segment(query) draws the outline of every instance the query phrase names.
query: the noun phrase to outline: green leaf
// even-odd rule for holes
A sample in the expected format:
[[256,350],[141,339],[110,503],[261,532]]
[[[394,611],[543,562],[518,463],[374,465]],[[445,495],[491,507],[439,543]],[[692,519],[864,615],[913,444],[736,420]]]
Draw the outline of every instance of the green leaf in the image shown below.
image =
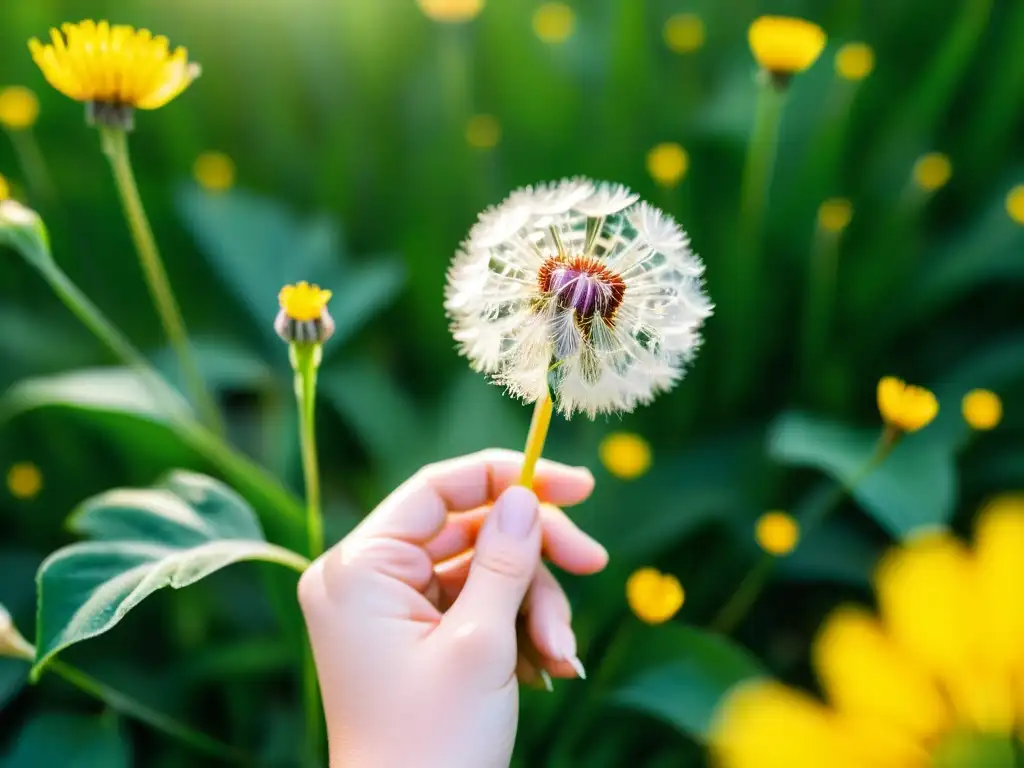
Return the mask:
[[28,681],[28,677],[30,666],[27,662],[8,658],[0,658],[0,712],[22,689]]
[[106,633],[145,598],[163,587],[183,588],[232,563],[251,560],[277,563],[301,572],[308,563],[303,557],[265,541],[253,511],[240,496],[210,477],[178,471],[154,489],[123,489],[111,491],[88,500],[68,521],[73,530],[90,536],[95,540],[73,544],[52,554],[41,566],[38,575],[37,659],[32,673],[36,678],[50,658],[70,645]]
[[820,419],[807,414],[792,412],[781,415],[773,425],[769,439],[769,453],[775,460],[787,465],[812,467],[823,471],[848,487],[856,482],[851,493],[861,506],[885,529],[896,538],[904,538],[918,529],[946,525],[955,511],[958,481],[952,444],[925,430],[905,437],[880,466],[865,477],[859,478],[873,455],[878,437],[878,431],[858,429]]
[[660,656],[670,655],[671,659],[641,672],[610,695],[611,703],[648,714],[663,720],[691,737],[702,738],[707,736],[717,707],[725,694],[739,683],[767,675],[757,659],[727,638],[680,624],[670,624],[655,628],[658,646],[654,654]]
[[131,764],[129,747],[117,719],[109,716],[94,716],[48,713],[36,716],[22,727],[10,751],[0,762],[0,768],[40,768],[44,766],[60,766],[64,768],[128,768]]
[[[267,388],[275,379],[275,372],[271,365],[257,354],[234,342],[215,339],[195,339],[191,345],[193,355],[203,379],[214,392],[233,390],[261,391]],[[154,366],[173,384],[181,390],[185,384],[174,349],[166,348],[154,356]],[[282,361],[287,358],[282,354]]]

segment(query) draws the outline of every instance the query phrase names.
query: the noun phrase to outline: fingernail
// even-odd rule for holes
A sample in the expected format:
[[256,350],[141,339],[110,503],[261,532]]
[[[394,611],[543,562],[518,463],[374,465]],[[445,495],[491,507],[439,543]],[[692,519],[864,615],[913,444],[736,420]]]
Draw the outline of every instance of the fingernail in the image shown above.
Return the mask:
[[540,676],[543,683],[544,687],[547,692],[553,692],[554,688],[552,679],[549,673],[544,670],[540,670]]
[[584,680],[587,678],[585,669],[582,663],[578,657],[575,656],[566,660],[573,668],[579,679]]
[[576,639],[571,627],[564,625],[559,625],[553,630],[552,649],[557,659],[569,663],[580,679],[586,679],[585,669],[577,654],[577,646]]
[[504,533],[517,539],[526,539],[530,534],[537,520],[538,514],[538,502],[536,496],[528,489],[518,486],[513,486],[504,492],[496,502],[494,511],[497,515],[498,528]]

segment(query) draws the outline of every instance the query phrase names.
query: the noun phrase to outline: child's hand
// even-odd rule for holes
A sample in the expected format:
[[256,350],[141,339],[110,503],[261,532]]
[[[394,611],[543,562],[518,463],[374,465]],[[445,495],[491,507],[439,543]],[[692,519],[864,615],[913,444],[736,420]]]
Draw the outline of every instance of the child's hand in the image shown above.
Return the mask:
[[299,596],[309,629],[323,696],[332,765],[347,768],[482,768],[509,765],[518,718],[517,679],[535,683],[542,669],[553,677],[576,677],[579,665],[567,596],[541,561],[541,552],[557,566],[578,575],[601,571],[608,559],[604,548],[576,527],[557,506],[579,504],[594,488],[590,471],[541,461],[532,492],[516,485],[523,455],[505,451],[488,451],[426,467],[395,491],[346,538],[311,565],[299,583]]

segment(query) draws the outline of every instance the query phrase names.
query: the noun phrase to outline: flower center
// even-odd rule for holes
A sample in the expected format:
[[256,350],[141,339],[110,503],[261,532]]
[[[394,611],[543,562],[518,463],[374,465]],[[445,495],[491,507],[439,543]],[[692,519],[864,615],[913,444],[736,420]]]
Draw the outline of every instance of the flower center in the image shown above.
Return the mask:
[[548,294],[553,294],[561,308],[574,311],[581,319],[589,319],[597,315],[610,322],[623,300],[626,283],[617,275],[599,263],[587,257],[578,256],[568,259],[559,256],[547,260],[539,272],[539,284],[542,291]]

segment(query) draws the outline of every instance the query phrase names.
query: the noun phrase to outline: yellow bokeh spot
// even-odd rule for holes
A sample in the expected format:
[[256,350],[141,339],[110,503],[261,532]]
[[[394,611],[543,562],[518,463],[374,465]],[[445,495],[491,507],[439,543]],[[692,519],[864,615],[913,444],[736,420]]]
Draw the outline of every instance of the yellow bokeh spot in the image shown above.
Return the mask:
[[434,21],[445,22],[462,22],[471,20],[479,14],[484,5],[484,0],[417,0],[419,7],[426,16]]
[[627,600],[631,609],[638,618],[649,624],[660,624],[672,619],[683,605],[685,593],[678,579],[670,574],[664,574],[653,568],[638,569],[628,579],[626,585]]
[[788,555],[796,548],[800,537],[800,530],[798,522],[790,515],[782,511],[771,511],[764,514],[757,520],[755,528],[755,535],[758,545],[767,553],[778,556]]
[[852,81],[858,81],[867,77],[874,69],[875,56],[872,48],[864,42],[852,42],[843,45],[836,54],[835,61],[835,68],[837,73],[841,78]]
[[39,468],[31,462],[18,462],[11,466],[7,474],[7,486],[9,491],[14,497],[26,500],[31,499],[38,495],[43,486],[43,477]]
[[611,474],[621,479],[632,480],[644,475],[649,469],[652,463],[652,450],[648,442],[640,436],[632,433],[622,432],[615,432],[606,436],[599,445],[599,456],[602,463]]
[[1006,208],[1007,212],[1013,221],[1018,224],[1024,225],[1024,184],[1020,184],[1012,188],[1007,195],[1006,202]]
[[210,151],[200,154],[195,161],[193,168],[193,175],[198,184],[205,189],[212,192],[219,192],[228,190],[234,185],[236,174],[235,164],[229,156],[223,153]]
[[0,201],[7,200],[10,196],[10,192],[11,192],[9,183],[6,178],[2,175],[0,175]]
[[293,285],[287,285],[280,291],[279,298],[280,307],[288,317],[299,322],[309,322],[320,318],[332,296],[332,292],[328,290],[322,290],[316,285],[310,285],[306,280]]
[[532,23],[535,34],[545,43],[554,44],[564,43],[572,34],[575,27],[575,14],[570,6],[562,2],[547,2],[538,7],[533,16]]
[[33,126],[38,118],[40,107],[36,94],[31,90],[22,86],[10,86],[0,90],[0,125],[12,130],[21,130]]
[[478,114],[471,117],[467,123],[466,130],[466,139],[468,144],[475,149],[485,150],[494,148],[499,142],[501,138],[501,126],[499,122],[493,115],[485,114]]
[[952,165],[950,159],[944,153],[934,152],[923,155],[915,162],[912,175],[915,184],[920,188],[928,192],[934,192],[947,184],[952,174]]
[[664,187],[674,187],[683,179],[689,167],[689,156],[682,146],[672,141],[655,145],[648,153],[646,159],[647,170],[655,182]]
[[817,217],[818,226],[826,232],[837,233],[844,231],[852,219],[853,213],[852,203],[847,198],[832,198],[824,201],[819,207]]
[[995,428],[1002,421],[1003,409],[1001,399],[992,391],[981,389],[976,389],[967,393],[962,400],[962,413],[964,419],[970,427],[976,430],[989,430]]
[[669,49],[680,54],[691,53],[701,48],[705,41],[706,34],[703,20],[697,14],[687,13],[681,13],[672,16],[666,21],[663,32],[665,42]]
[[748,40],[755,59],[762,68],[776,75],[789,75],[805,71],[815,63],[825,46],[827,39],[824,29],[813,23],[802,19],[776,16],[762,16],[752,23],[748,32]]
[[934,394],[926,388],[910,385],[895,377],[884,377],[879,382],[877,390],[877,400],[880,413],[885,422],[893,428],[906,432],[914,432],[923,428],[932,422],[938,413],[938,402]]

